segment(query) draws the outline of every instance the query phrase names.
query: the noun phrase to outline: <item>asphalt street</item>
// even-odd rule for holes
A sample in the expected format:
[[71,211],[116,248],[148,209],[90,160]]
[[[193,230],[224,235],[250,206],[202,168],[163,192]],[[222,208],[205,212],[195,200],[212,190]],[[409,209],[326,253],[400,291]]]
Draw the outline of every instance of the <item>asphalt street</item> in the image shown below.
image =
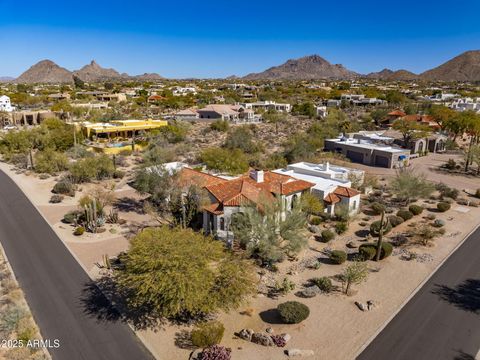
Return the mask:
[[461,246],[439,269],[363,352],[359,355],[358,360],[454,360],[474,360],[480,348],[480,229],[477,229]]
[[[52,341],[59,339],[60,347],[49,349],[53,359],[64,360],[133,360],[152,359],[152,357],[128,325],[114,317],[106,319],[87,310],[84,302],[86,289],[91,280],[55,233],[24,194],[8,176],[0,171],[0,239],[12,267],[44,339]],[[97,298],[100,303],[107,303],[106,298]]]

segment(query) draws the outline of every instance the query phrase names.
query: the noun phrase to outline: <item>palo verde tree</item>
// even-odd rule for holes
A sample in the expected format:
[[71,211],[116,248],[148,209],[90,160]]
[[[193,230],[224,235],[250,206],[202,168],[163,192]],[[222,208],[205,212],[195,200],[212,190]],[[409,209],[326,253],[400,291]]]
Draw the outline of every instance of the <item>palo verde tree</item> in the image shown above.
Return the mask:
[[291,211],[284,209],[284,205],[280,199],[263,199],[259,204],[242,207],[241,212],[231,224],[235,235],[235,239],[239,241],[240,245],[245,248],[250,255],[260,259],[264,264],[269,265],[284,260],[286,256],[293,256],[299,253],[307,244],[307,237],[305,236],[306,216],[302,210],[300,204],[295,205]]
[[407,146],[413,141],[417,139],[422,138],[427,136],[431,130],[429,126],[421,124],[415,121],[411,121],[403,119],[398,119],[392,123],[392,128],[398,131],[402,134],[403,138],[404,145]]
[[413,170],[405,168],[401,168],[390,182],[390,189],[400,200],[404,201],[407,206],[413,198],[425,198],[432,194],[435,188],[431,182],[427,181],[424,174],[416,174]]
[[120,288],[126,292],[129,306],[134,309],[149,309],[152,313],[165,318],[193,318],[220,310],[229,310],[238,307],[255,289],[254,277],[249,263],[227,252],[222,243],[188,229],[164,227],[146,228],[132,240],[130,249],[119,258],[124,266],[115,273],[115,279]]

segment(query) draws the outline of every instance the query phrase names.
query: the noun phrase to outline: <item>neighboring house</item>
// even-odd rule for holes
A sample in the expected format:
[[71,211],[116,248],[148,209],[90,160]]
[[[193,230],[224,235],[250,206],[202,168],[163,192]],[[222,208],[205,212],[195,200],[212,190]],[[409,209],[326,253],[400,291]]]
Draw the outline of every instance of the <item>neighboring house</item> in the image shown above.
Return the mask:
[[250,109],[254,111],[262,110],[265,111],[274,110],[280,112],[290,112],[291,110],[291,104],[285,103],[277,103],[274,101],[257,101],[259,102],[245,103],[241,103],[240,105],[246,109]]
[[372,166],[390,168],[398,168],[403,167],[408,164],[408,160],[410,156],[410,150],[405,149],[382,143],[376,143],[370,140],[359,138],[352,138],[344,136],[334,139],[325,139],[325,150],[343,154],[353,162],[359,163]]
[[341,98],[342,101],[346,101],[353,105],[363,106],[368,105],[381,105],[386,103],[386,101],[384,100],[379,99],[375,98],[368,98],[364,96],[366,95],[360,94],[343,94],[342,93]]
[[450,105],[449,103],[449,107],[457,111],[469,111],[467,110],[474,111],[480,114],[480,97],[474,98],[467,97],[465,98],[461,98],[457,100],[454,100]]
[[381,120],[380,123],[384,126],[390,126],[392,125],[394,121],[403,117],[406,116],[406,113],[398,109],[397,109],[388,113],[385,119]]
[[172,87],[172,92],[173,96],[185,96],[190,94],[195,95],[197,94],[197,89],[194,87],[174,87],[173,89]]
[[165,98],[159,95],[152,95],[148,97],[147,102],[150,103],[155,103],[160,101],[164,99]]
[[323,164],[317,164],[305,162],[300,162],[292,164],[283,169],[274,170],[275,173],[286,175],[315,184],[311,189],[312,194],[317,196],[324,201],[325,209],[326,213],[333,215],[335,210],[335,205],[339,203],[346,206],[351,214],[359,213],[360,205],[360,193],[356,190],[352,188],[352,179],[358,180],[359,184],[363,183],[365,171],[331,165],[327,162]]
[[197,110],[198,116],[199,119],[208,120],[225,120],[233,122],[253,122],[258,120],[251,109],[246,109],[242,106],[238,105],[212,104]]
[[10,98],[8,96],[4,95],[3,95],[1,96],[0,97],[0,111],[9,112],[11,112],[15,110],[15,109],[11,104]]
[[195,120],[199,118],[199,114],[196,109],[192,108],[187,109],[181,110],[176,113],[175,114],[175,119],[178,120],[190,121]]
[[120,102],[128,100],[126,94],[122,93],[118,93],[112,94],[103,93],[96,96],[97,100],[102,101],[110,102],[111,101],[115,101]]

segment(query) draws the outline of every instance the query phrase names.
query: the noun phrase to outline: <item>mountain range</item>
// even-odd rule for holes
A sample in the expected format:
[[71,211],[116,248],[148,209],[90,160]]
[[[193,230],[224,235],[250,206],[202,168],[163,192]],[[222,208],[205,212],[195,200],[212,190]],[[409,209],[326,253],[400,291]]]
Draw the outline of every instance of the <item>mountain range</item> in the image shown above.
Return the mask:
[[[365,78],[389,81],[407,81],[412,80],[443,81],[480,81],[480,50],[465,52],[437,67],[419,74],[414,73],[407,70],[396,70],[384,69],[378,72],[362,75],[346,68],[340,64],[332,64],[317,54],[295,59],[291,59],[278,66],[271,67],[262,72],[249,74],[243,77],[244,80],[299,80],[322,79],[344,79]],[[18,83],[72,83],[75,76],[86,82],[96,82],[112,80],[122,81],[131,80],[140,80],[151,81],[163,79],[160,75],[153,73],[146,73],[141,75],[131,76],[125,73],[120,73],[113,69],[103,68],[94,61],[78,70],[70,71],[49,60],[42,60],[28,69],[16,79],[6,78],[0,78],[0,82],[5,81],[14,81]],[[233,76],[229,78],[238,78]]]
[[28,69],[17,78],[14,81],[18,83],[74,83],[74,77],[77,77],[83,81],[88,82],[96,82],[112,80],[159,80],[163,78],[155,73],[146,73],[141,75],[131,76],[125,73],[120,73],[114,69],[104,68],[99,65],[93,60],[89,64],[84,66],[80,69],[72,72],[58,65],[50,60],[42,60]]

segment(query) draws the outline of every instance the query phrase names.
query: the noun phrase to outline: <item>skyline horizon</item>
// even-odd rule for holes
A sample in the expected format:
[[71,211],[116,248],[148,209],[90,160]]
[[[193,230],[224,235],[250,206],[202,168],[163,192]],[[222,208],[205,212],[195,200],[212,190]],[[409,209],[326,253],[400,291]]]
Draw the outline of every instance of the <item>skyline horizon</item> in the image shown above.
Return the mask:
[[121,74],[126,74],[129,76],[134,76],[153,73],[157,74],[166,79],[180,80],[199,79],[223,79],[234,76],[238,78],[241,78],[252,73],[262,72],[272,67],[275,67],[283,64],[291,60],[296,60],[302,58],[314,56],[319,56],[333,65],[342,65],[347,69],[355,72],[359,75],[365,76],[374,73],[380,72],[384,70],[399,71],[408,71],[418,75],[439,66],[452,59],[465,53],[480,51],[480,49],[467,49],[433,66],[421,71],[413,71],[405,67],[393,68],[387,65],[379,69],[367,72],[360,72],[344,64],[332,61],[318,53],[314,53],[308,54],[294,58],[286,58],[280,63],[271,65],[263,69],[264,70],[253,71],[243,74],[233,74],[225,76],[213,77],[200,77],[196,76],[178,77],[170,77],[159,71],[142,71],[134,73],[123,71],[107,64],[104,64],[94,58],[93,58],[88,61],[73,67],[68,67],[52,58],[41,58],[30,65],[17,75],[13,75],[0,73],[0,78],[10,78],[14,79],[18,78],[21,74],[40,62],[45,61],[51,61],[57,65],[71,72],[78,71],[83,67],[93,62],[105,69],[112,69]]
[[401,6],[379,0],[371,0],[362,3],[346,0],[340,5],[326,1],[298,0],[293,4],[287,0],[232,0],[228,2],[212,0],[200,3],[193,0],[185,0],[181,6],[171,2],[148,0],[120,4],[109,1],[83,0],[80,4],[51,0],[47,5],[37,1],[25,0],[20,4],[14,0],[2,0],[2,13],[7,14],[0,24],[0,39],[4,53],[0,70],[0,75],[17,77],[33,64],[43,59],[50,59],[68,69],[77,69],[93,59],[107,67],[131,74],[154,72],[168,78],[223,78],[233,75],[242,76],[278,65],[288,60],[316,53],[333,64],[341,64],[355,72],[364,74],[388,68],[394,70],[403,69],[417,73],[430,69],[468,50],[480,48],[480,32],[477,15],[480,11],[480,2],[473,0],[462,0],[462,11],[452,14],[451,8],[432,0],[403,0]]

